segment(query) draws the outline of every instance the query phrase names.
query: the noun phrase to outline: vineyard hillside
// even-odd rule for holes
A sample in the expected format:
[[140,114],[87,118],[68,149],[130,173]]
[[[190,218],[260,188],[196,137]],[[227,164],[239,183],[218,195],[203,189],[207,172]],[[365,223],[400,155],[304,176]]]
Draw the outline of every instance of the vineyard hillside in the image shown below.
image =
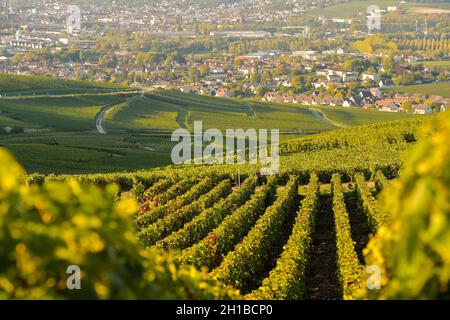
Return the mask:
[[[356,127],[293,140],[282,145],[283,161],[281,174],[265,177],[257,174],[257,167],[204,166],[156,169],[125,174],[62,176],[27,175],[8,153],[1,151],[0,182],[0,242],[3,254],[15,252],[13,256],[3,257],[0,272],[1,298],[82,298],[97,299],[112,298],[187,299],[342,299],[381,298],[428,298],[449,296],[445,275],[448,233],[445,223],[448,212],[448,137],[450,121],[442,116]],[[85,291],[61,291],[67,263],[79,265],[86,272]],[[382,290],[373,291],[367,286],[373,268],[380,269]],[[418,202],[411,203],[410,194],[421,193]],[[422,286],[412,280],[420,274],[423,278]],[[398,153],[386,160],[384,150]],[[405,238],[418,244],[412,248],[404,243]],[[429,210],[431,203],[438,204],[437,209]]]

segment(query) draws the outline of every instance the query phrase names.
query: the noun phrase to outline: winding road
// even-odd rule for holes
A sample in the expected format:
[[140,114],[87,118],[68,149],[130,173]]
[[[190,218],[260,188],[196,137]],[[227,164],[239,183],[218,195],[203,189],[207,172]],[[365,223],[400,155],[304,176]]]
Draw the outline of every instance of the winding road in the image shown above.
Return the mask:
[[[95,120],[97,132],[101,134],[106,134],[106,131],[104,127],[103,128],[103,123],[109,111],[110,111],[115,107],[122,104],[124,102],[120,102],[122,103],[109,104],[103,107],[99,114],[97,116]],[[142,98],[144,95],[144,91],[141,91],[139,94],[129,99],[127,99],[127,103],[128,102]]]
[[324,123],[344,128],[345,126],[336,122],[330,120],[325,117],[322,112],[319,111],[315,109],[309,109],[309,110],[313,115],[316,119]]

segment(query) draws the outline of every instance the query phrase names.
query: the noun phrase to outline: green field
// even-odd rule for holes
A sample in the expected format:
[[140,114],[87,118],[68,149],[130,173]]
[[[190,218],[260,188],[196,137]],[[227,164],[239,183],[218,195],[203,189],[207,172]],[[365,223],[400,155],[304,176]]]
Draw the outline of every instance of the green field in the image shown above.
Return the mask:
[[73,80],[66,80],[49,77],[39,76],[21,76],[5,74],[0,74],[0,95],[4,96],[27,95],[36,95],[53,93],[64,94],[76,93],[93,91],[95,92],[117,90],[122,90],[126,87],[115,84],[96,82],[92,82]]
[[0,136],[0,146],[4,146],[14,154],[29,172],[54,173],[88,173],[125,171],[146,168],[157,167],[170,164],[170,154],[173,144],[168,136],[150,136],[127,134],[113,134],[103,135],[93,132],[44,132],[40,133]]
[[412,63],[415,65],[421,64],[425,66],[425,67],[437,69],[444,69],[449,70],[450,68],[450,61],[424,61],[420,62]]
[[427,95],[439,95],[450,99],[450,82],[440,82],[438,83],[422,84],[405,86],[401,86],[388,90],[404,93],[410,93],[414,94],[415,93]]
[[0,125],[5,126],[16,124],[25,128],[42,128],[66,131],[82,131],[95,129],[94,118],[104,105],[126,101],[123,95],[78,95],[62,97],[41,97],[9,99],[0,99],[0,110],[1,112]]
[[338,107],[329,107],[321,106],[317,107],[324,115],[328,119],[344,126],[353,126],[386,121],[395,120],[407,119],[408,118],[417,117],[416,115],[405,113],[393,113],[383,112],[376,110],[364,110],[352,108]]
[[396,6],[401,9],[404,9],[413,13],[415,8],[435,8],[450,9],[450,5],[445,3],[414,3],[410,2],[406,3],[400,3],[400,1],[392,0],[379,0],[377,1],[363,0],[360,1],[353,1],[331,6],[325,8],[312,10],[307,12],[307,14],[317,16],[322,15],[326,17],[349,18],[353,18],[358,17],[361,12],[363,17],[366,15],[366,11],[368,6],[373,5],[378,5],[382,10],[389,6]]
[[[222,131],[226,129],[280,129],[282,142],[297,137],[340,129],[339,125],[350,126],[406,118],[412,115],[387,113],[354,109],[318,107],[326,119],[319,119],[306,107],[290,104],[263,103],[259,101],[209,97],[172,91],[156,90],[137,97],[134,93],[88,94],[45,96],[0,97],[0,145],[12,151],[28,172],[57,173],[84,173],[111,172],[143,169],[171,164],[171,151],[175,143],[171,141],[171,132],[178,128],[185,128],[192,131],[194,121],[203,121],[203,129],[216,128]],[[41,79],[27,78],[19,81],[30,82],[26,90],[37,90],[46,84],[47,78]],[[109,108],[102,124],[107,134],[97,133],[96,120],[105,108]],[[5,134],[12,127],[16,133]]]
[[177,121],[179,114],[183,113],[183,108],[176,105],[148,97],[144,97],[137,100],[124,103],[118,106],[109,112],[107,118],[106,125],[108,128],[125,129],[133,129],[170,130],[174,130],[180,127],[179,123]]

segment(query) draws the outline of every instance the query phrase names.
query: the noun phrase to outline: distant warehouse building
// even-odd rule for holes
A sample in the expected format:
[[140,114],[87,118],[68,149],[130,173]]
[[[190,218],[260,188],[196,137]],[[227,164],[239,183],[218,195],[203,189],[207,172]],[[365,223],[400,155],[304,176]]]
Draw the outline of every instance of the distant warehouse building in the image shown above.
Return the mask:
[[226,37],[245,38],[268,38],[272,36],[273,35],[269,32],[263,31],[212,31],[214,32],[210,32],[210,36],[219,37]]

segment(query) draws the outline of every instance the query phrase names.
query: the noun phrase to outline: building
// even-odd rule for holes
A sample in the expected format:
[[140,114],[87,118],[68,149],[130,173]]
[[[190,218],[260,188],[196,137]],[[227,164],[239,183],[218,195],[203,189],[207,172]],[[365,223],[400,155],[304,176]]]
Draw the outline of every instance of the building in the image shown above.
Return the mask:
[[394,84],[392,80],[386,79],[384,79],[379,81],[379,87],[382,88],[390,88],[394,87]]
[[226,88],[219,88],[216,92],[216,96],[219,97],[230,97],[230,91]]
[[431,107],[430,106],[421,104],[422,105],[416,105],[418,106],[414,107],[414,113],[417,114],[431,114],[433,112]]
[[389,104],[391,105],[382,106],[384,107],[379,108],[379,111],[390,112],[399,112],[400,107],[398,105],[394,104]]
[[210,32],[210,36],[219,37],[223,37],[242,38],[268,38],[272,36],[273,35],[269,32],[263,31],[212,31],[214,32]]
[[370,80],[376,82],[378,82],[380,79],[380,75],[378,74],[363,73],[362,75],[362,79],[363,81]]

